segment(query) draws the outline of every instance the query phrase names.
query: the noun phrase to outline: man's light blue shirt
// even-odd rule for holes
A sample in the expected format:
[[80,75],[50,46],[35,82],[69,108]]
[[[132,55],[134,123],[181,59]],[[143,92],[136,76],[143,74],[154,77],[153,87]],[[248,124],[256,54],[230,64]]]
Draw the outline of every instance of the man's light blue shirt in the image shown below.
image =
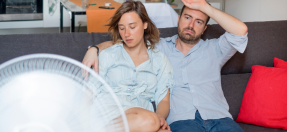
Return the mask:
[[224,64],[238,51],[243,53],[247,45],[248,39],[247,34],[243,36],[234,35],[227,32],[217,39],[204,40],[200,40],[196,45],[191,48],[185,57],[182,52],[175,48],[176,43],[177,35],[170,37],[165,38],[161,38],[160,42],[156,46],[157,48],[166,54],[169,59],[174,71],[174,78],[175,84],[173,90],[171,94],[171,107],[169,115],[167,119],[168,124],[181,120],[194,119],[195,117],[195,112],[198,110],[203,120],[212,119],[218,119],[228,117],[233,118],[229,112],[229,107],[223,93],[221,85],[221,69]]

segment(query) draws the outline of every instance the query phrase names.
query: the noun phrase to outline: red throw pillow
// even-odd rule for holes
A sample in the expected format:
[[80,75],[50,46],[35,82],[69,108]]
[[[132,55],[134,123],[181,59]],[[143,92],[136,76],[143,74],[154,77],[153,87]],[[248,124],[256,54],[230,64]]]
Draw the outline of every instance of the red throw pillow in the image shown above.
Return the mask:
[[260,66],[256,65],[252,67],[252,74],[246,87],[241,106],[239,114],[236,122],[240,122],[273,128],[281,128],[287,131],[287,69]]
[[279,68],[287,69],[287,62],[283,60],[279,59],[275,57],[274,60],[274,67]]

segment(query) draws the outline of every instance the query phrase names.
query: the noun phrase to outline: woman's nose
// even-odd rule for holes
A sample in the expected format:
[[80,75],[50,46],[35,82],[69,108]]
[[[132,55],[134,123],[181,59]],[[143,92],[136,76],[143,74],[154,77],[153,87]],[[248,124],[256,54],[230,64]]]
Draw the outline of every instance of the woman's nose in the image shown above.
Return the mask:
[[130,35],[130,30],[128,29],[126,29],[125,33],[125,37],[129,37]]

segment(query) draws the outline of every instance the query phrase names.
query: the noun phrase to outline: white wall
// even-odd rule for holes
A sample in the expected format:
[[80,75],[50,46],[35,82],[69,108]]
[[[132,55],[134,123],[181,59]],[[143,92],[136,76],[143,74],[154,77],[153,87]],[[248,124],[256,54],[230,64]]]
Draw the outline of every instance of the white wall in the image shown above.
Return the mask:
[[283,20],[287,20],[287,0],[226,0],[226,2],[225,11],[229,14],[236,17],[237,18],[244,22],[263,21],[270,21]]

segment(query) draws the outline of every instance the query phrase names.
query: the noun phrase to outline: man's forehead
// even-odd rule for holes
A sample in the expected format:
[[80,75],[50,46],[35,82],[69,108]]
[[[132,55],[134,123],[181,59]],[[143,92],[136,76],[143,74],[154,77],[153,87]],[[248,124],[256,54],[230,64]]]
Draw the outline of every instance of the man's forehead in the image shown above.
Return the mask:
[[202,11],[191,9],[187,7],[186,7],[183,12],[182,15],[189,15],[193,17],[201,18],[205,20],[208,16],[204,13]]

